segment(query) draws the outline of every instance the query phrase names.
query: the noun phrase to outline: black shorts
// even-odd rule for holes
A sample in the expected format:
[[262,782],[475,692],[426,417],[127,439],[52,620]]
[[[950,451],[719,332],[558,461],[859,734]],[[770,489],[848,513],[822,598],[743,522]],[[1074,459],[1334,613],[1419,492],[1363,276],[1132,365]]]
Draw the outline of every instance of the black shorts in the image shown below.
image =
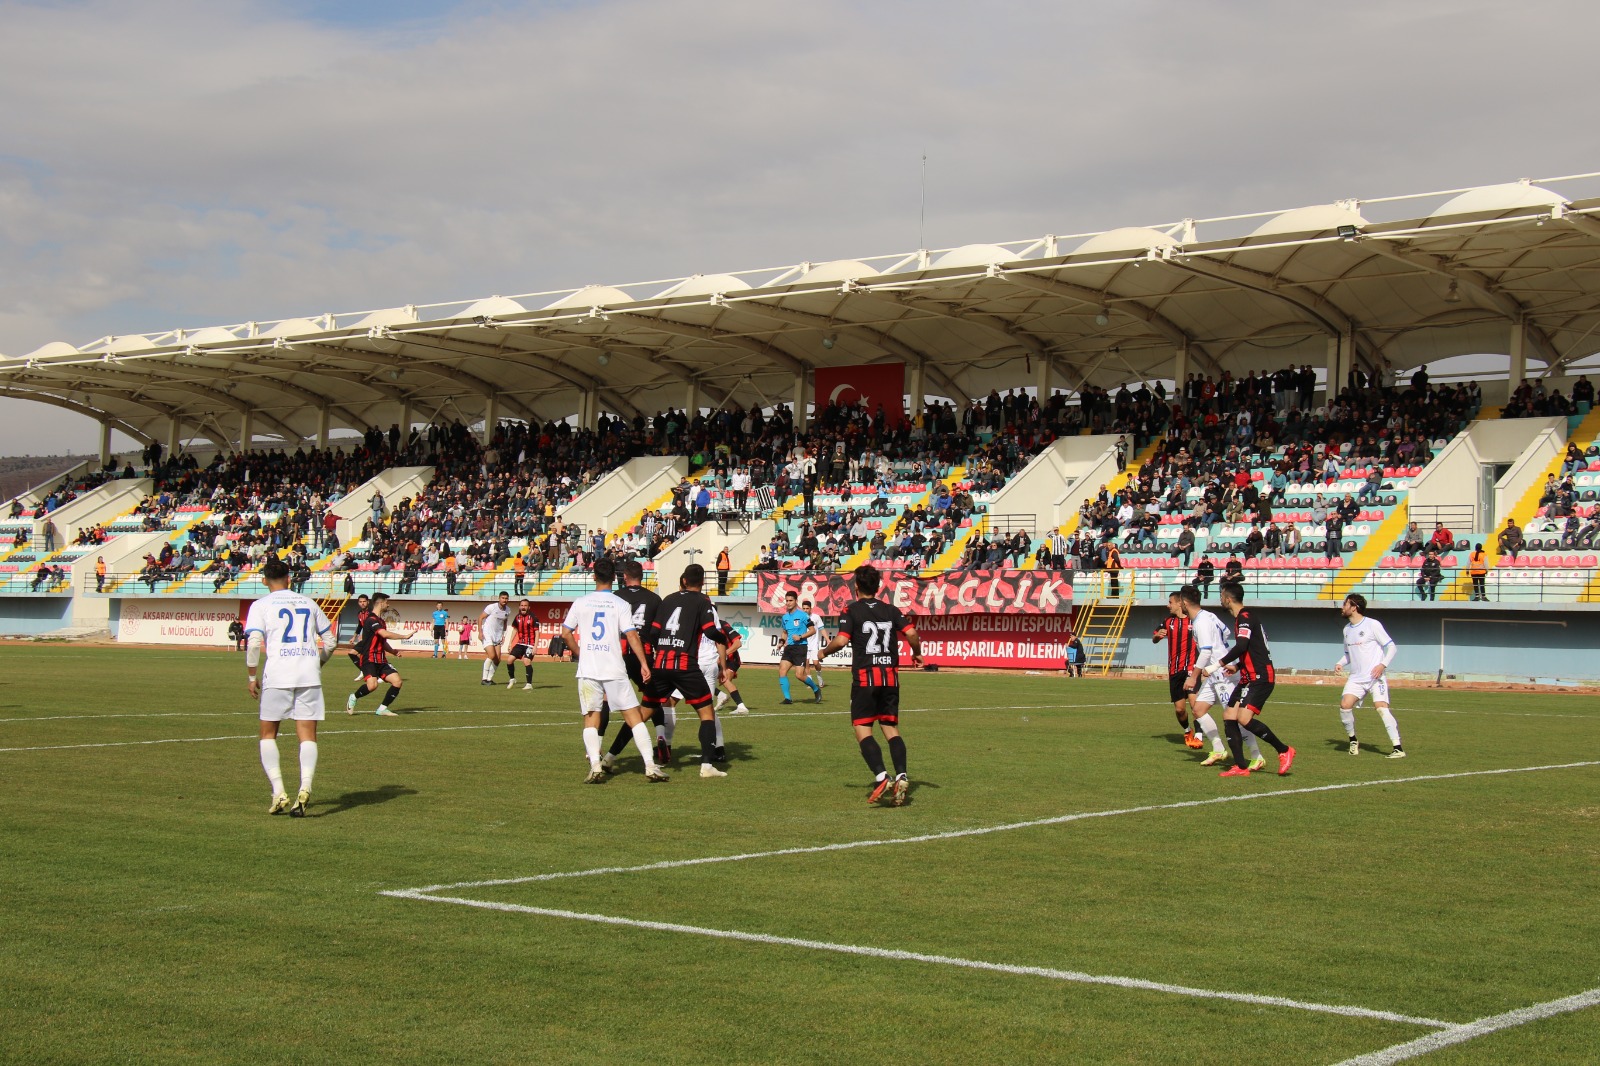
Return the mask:
[[536,657],[537,653],[536,646],[524,643],[515,643],[510,650],[510,658],[514,660],[519,659],[526,659],[531,660]]
[[742,664],[738,653],[727,656],[726,665],[727,670],[737,674]]
[[445,641],[447,638],[447,630],[445,626],[439,625],[433,626],[433,639],[436,641]]
[[1275,682],[1259,679],[1238,684],[1229,703],[1231,707],[1244,707],[1258,714],[1262,712],[1275,687]]
[[899,686],[867,686],[853,685],[851,689],[851,719],[853,725],[869,726],[875,723],[897,725],[900,700]]
[[658,704],[670,698],[675,690],[680,693],[691,707],[698,709],[709,705],[713,698],[705,677],[698,669],[685,670],[654,670],[649,681],[645,686],[646,699]]
[[1169,697],[1172,702],[1176,703],[1193,695],[1185,690],[1189,675],[1187,671],[1169,674]]
[[807,660],[807,646],[804,642],[787,644],[782,651],[781,662],[805,667]]
[[363,660],[357,665],[364,677],[382,679],[396,673],[395,667],[385,660]]
[[638,688],[643,690],[645,686],[641,673],[641,667],[639,659],[630,653],[625,653],[623,657],[628,679]]

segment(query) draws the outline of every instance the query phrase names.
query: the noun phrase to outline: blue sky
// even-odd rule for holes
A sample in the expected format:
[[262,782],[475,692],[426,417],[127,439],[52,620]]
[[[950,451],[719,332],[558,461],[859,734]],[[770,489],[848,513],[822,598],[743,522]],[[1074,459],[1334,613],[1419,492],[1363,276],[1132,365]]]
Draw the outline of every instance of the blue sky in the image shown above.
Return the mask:
[[[945,247],[1597,170],[1600,132],[1572,117],[1571,103],[1593,97],[1589,43],[1600,28],[1600,8],[1573,0],[1424,0],[1326,5],[1168,0],[955,3],[948,0],[811,0],[801,5],[729,0],[460,1],[94,0],[55,4],[0,1],[0,354],[23,355],[52,340],[83,346],[98,337],[899,252],[916,246],[920,154],[929,154],[927,243]],[[94,425],[23,401],[0,401],[0,453],[94,447]]]

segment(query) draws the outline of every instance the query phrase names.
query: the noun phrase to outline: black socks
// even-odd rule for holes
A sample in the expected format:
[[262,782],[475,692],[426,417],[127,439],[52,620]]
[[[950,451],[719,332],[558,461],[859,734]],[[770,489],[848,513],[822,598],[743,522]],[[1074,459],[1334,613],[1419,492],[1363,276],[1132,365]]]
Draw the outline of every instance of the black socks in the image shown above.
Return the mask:
[[[881,749],[875,737],[870,735],[859,742],[862,756],[875,776],[885,772]],[[903,744],[901,754],[903,759]]]
[[1229,719],[1224,722],[1228,746],[1232,754],[1236,766],[1241,769],[1246,769],[1248,765],[1243,754],[1242,728],[1237,720]]
[[1288,750],[1288,746],[1275,736],[1272,730],[1258,719],[1253,719],[1244,728],[1258,738],[1265,741],[1281,754]]
[[906,746],[902,736],[891,737],[888,742],[892,761],[897,775],[906,775]]

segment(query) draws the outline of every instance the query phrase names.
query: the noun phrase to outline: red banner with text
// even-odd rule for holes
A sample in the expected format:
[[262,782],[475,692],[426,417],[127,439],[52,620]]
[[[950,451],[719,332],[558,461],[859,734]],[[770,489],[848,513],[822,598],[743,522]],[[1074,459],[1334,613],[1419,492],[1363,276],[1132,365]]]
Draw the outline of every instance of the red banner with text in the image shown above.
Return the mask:
[[[1027,615],[1071,614],[1072,585],[1068,574],[1045,571],[999,570],[961,570],[930,577],[910,577],[884,573],[879,597],[913,616],[982,614]],[[818,612],[831,617],[841,616],[855,595],[850,574],[762,572],[758,572],[758,605],[763,614],[782,614],[785,594],[793,590],[802,601],[810,600]]]
[[832,404],[847,406],[863,406],[868,415],[874,417],[881,405],[889,425],[900,425],[904,420],[905,384],[905,365],[901,363],[879,363],[839,367],[817,367],[814,373],[814,402],[819,410]]

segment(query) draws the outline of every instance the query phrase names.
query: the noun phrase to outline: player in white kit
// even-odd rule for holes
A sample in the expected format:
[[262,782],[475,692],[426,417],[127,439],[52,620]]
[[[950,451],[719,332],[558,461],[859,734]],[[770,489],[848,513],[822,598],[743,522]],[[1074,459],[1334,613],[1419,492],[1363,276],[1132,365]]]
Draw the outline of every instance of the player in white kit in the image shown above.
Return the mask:
[[[251,696],[260,699],[260,760],[273,790],[269,813],[305,817],[317,762],[317,723],[326,717],[320,673],[338,643],[330,623],[313,599],[288,590],[290,571],[284,562],[272,557],[263,564],[260,574],[269,594],[251,604],[245,621],[247,684]],[[283,787],[277,738],[282,720],[294,719],[299,742],[300,786],[292,805]]]
[[1360,594],[1351,593],[1342,602],[1341,613],[1346,620],[1343,635],[1344,654],[1335,665],[1336,674],[1348,669],[1349,678],[1341,693],[1340,716],[1349,739],[1349,754],[1359,755],[1360,747],[1356,734],[1355,709],[1370,696],[1393,745],[1388,758],[1406,758],[1397,722],[1390,710],[1389,688],[1386,673],[1397,652],[1397,646],[1381,623],[1366,616],[1367,600]]
[[493,685],[496,671],[500,661],[501,646],[510,616],[509,593],[500,592],[496,601],[490,603],[483,609],[479,622],[479,633],[485,656],[482,672],[481,685]]
[[649,681],[651,669],[628,604],[610,591],[615,578],[615,564],[603,557],[595,562],[593,573],[595,591],[576,600],[562,622],[562,635],[577,658],[576,672],[580,709],[583,719],[583,742],[591,767],[586,783],[604,783],[608,767],[602,768],[599,726],[602,704],[607,702],[614,713],[620,710],[644,761],[646,779],[660,783],[669,779],[654,761],[654,742],[630,680],[623,657],[624,644],[631,649],[640,664],[641,679]]
[[[1227,707],[1234,692],[1234,677],[1219,668],[1219,661],[1231,648],[1233,643],[1230,631],[1215,614],[1202,608],[1199,590],[1195,585],[1184,585],[1178,592],[1179,607],[1189,620],[1197,651],[1195,662],[1190,671],[1185,690],[1193,693],[1193,721],[1211,744],[1211,753],[1201,762],[1202,766],[1211,766],[1228,760],[1221,734],[1209,711],[1212,706]],[[1246,733],[1245,745],[1250,749],[1251,769],[1264,767],[1266,763],[1253,736]]]
[[813,609],[812,601],[807,600],[801,606],[809,613],[812,624],[812,633],[807,639],[807,654],[808,666],[816,678],[819,691],[825,687],[822,671],[822,648],[828,641],[823,616]]

